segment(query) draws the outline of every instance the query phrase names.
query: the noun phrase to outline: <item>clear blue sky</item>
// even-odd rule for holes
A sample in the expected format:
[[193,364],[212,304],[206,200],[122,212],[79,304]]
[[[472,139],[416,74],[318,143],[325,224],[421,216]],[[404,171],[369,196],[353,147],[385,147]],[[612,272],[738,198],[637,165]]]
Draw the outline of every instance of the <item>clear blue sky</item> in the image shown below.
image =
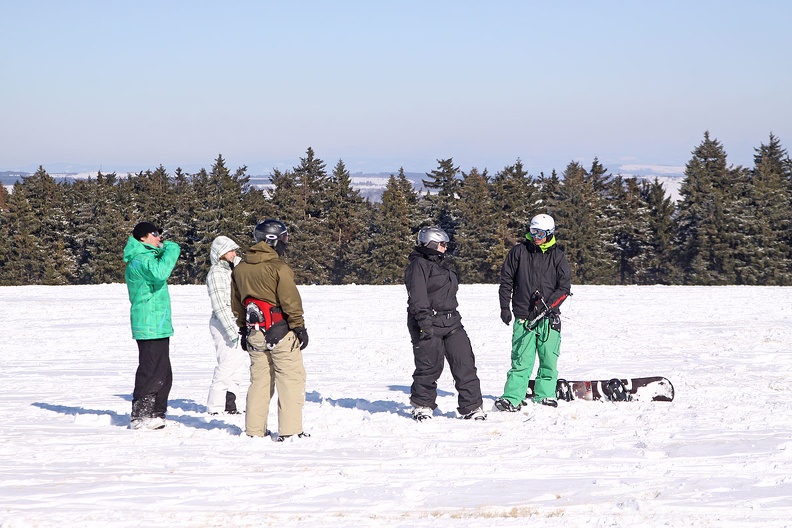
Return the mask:
[[771,131],[792,152],[792,2],[787,0],[587,1],[375,1],[144,1],[0,0],[0,170],[33,170],[40,164],[53,173],[68,167],[123,172],[158,167],[199,170],[222,153],[231,169],[247,164],[251,174],[268,174],[273,167],[292,168],[310,145],[330,168],[341,158],[352,172],[430,171],[438,158],[451,158],[466,171],[475,166],[493,173],[520,158],[532,172],[561,170],[573,159],[588,167],[595,156],[613,170],[621,164],[684,165],[707,130],[724,145],[731,163],[751,165],[754,148],[767,141]]

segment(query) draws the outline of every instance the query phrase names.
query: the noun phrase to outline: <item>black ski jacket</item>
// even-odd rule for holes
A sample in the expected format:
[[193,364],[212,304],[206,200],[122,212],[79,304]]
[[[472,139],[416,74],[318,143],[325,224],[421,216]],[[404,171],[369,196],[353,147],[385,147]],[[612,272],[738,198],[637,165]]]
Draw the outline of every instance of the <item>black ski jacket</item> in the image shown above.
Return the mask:
[[458,304],[456,297],[459,284],[457,274],[442,265],[442,254],[421,248],[417,248],[409,255],[409,263],[405,271],[405,283],[408,294],[408,318],[413,318],[417,323],[419,327],[426,330],[432,326],[448,326],[459,321],[457,310]]
[[526,240],[512,248],[508,254],[502,267],[499,291],[500,307],[508,309],[511,300],[515,318],[528,319],[538,313],[536,302],[538,298],[533,295],[538,289],[548,306],[553,307],[553,312],[560,313],[557,307],[570,293],[571,283],[571,272],[567,259],[555,243],[544,252],[531,241]]

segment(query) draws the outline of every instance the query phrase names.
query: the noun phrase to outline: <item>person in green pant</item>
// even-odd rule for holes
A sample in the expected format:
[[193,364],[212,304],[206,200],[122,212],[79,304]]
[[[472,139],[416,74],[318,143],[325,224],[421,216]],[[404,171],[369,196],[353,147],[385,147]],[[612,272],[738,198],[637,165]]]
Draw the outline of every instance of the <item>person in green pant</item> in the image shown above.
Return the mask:
[[[560,351],[560,320],[558,307],[570,295],[571,273],[567,259],[557,245],[555,235],[555,223],[552,217],[546,214],[539,214],[532,219],[524,241],[511,249],[502,265],[499,292],[502,321],[507,325],[512,321],[511,301],[515,318],[512,337],[511,367],[508,372],[503,395],[495,401],[495,408],[501,411],[516,412],[522,407],[537,356],[539,363],[534,390],[534,402],[549,406],[556,407],[557,363]],[[548,308],[550,313],[531,328],[528,324]]]
[[169,393],[172,385],[172,371],[169,356],[169,339],[174,333],[171,321],[171,306],[167,283],[180,254],[180,246],[173,241],[162,241],[162,232],[151,222],[141,222],[136,225],[124,248],[125,276],[131,306],[130,317],[133,338],[138,342],[139,364],[136,372],[130,420],[130,429],[160,429],[164,427]]

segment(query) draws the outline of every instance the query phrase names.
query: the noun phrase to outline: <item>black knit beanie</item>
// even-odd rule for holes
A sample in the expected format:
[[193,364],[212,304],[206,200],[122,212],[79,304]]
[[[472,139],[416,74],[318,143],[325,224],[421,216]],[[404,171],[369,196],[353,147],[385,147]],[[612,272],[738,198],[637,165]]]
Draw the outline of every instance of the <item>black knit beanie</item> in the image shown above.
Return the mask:
[[152,223],[148,222],[139,222],[134,228],[132,234],[135,239],[139,240],[141,239],[150,233],[157,231],[158,233],[159,229]]

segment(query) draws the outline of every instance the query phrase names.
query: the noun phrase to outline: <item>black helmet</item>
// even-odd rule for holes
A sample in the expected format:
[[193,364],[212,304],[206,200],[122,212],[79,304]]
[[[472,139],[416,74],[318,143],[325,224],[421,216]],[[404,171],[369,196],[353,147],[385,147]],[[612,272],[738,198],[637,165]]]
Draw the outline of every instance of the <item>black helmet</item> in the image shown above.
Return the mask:
[[280,242],[283,246],[288,242],[288,236],[287,227],[281,221],[274,219],[268,219],[257,224],[254,230],[253,235],[256,242],[264,241],[269,245],[276,248]]
[[417,245],[421,247],[428,247],[431,249],[436,249],[440,243],[449,243],[449,238],[446,232],[438,226],[429,226],[421,229],[418,234],[417,239]]

